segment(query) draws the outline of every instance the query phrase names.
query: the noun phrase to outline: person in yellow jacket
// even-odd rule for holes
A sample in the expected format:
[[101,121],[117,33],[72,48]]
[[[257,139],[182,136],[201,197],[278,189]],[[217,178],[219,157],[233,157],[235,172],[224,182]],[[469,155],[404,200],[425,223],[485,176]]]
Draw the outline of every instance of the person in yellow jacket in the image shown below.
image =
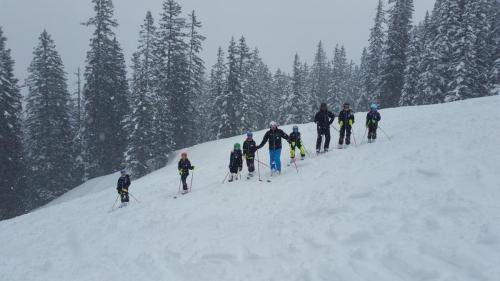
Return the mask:
[[298,126],[293,126],[293,130],[291,134],[289,136],[290,150],[290,154],[291,162],[292,164],[295,160],[295,151],[297,147],[300,150],[301,160],[304,160],[305,156],[305,150],[301,136]]
[[350,139],[352,127],[355,121],[353,112],[350,108],[350,107],[349,103],[344,103],[342,111],[339,113],[338,120],[340,128],[339,147],[339,148],[343,148],[344,142],[344,138],[345,140],[345,145],[350,145]]

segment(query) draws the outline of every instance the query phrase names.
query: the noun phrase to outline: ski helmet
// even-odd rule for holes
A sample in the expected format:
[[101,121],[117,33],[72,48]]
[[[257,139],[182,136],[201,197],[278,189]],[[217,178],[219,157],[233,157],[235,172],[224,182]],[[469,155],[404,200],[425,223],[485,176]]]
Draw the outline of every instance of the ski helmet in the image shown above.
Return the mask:
[[321,102],[320,109],[321,110],[327,110],[327,104],[323,102],[322,104]]
[[277,123],[275,121],[271,121],[269,124],[269,125],[272,129],[272,127],[277,127]]
[[234,150],[240,150],[240,144],[239,143],[235,143],[234,146]]
[[246,133],[247,137],[250,137],[248,138],[253,137],[253,133],[251,131],[247,131]]
[[181,157],[187,157],[187,152],[182,152],[181,155]]
[[293,126],[293,132],[298,132],[299,130],[298,126],[294,125],[296,126]]
[[126,169],[123,169],[119,172],[123,175],[125,175],[127,173]]
[[376,107],[378,106],[374,103],[370,105],[370,109],[376,111],[378,107]]
[[350,104],[346,102],[346,103],[343,104],[343,107],[346,108],[347,106],[347,109],[350,105]]

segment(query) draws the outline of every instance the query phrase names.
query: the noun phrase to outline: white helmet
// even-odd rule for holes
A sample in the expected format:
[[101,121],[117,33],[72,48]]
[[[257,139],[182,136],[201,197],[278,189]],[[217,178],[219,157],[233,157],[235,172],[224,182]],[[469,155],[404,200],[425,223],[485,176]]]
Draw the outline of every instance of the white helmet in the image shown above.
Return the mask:
[[270,127],[277,127],[277,123],[275,121],[271,121],[269,124]]

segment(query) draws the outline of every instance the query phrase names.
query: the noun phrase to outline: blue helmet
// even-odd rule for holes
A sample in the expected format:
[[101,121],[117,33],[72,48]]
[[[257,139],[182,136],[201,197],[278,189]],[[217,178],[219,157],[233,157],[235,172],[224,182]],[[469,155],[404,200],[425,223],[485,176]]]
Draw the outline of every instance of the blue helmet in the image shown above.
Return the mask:
[[374,103],[370,105],[370,109],[375,111],[376,110],[378,109],[377,105]]
[[247,137],[253,137],[253,133],[251,131],[247,131],[246,134]]
[[124,175],[124,174],[128,174],[127,173],[126,169],[123,169],[119,172]]
[[298,126],[293,126],[293,132],[298,132],[299,130]]

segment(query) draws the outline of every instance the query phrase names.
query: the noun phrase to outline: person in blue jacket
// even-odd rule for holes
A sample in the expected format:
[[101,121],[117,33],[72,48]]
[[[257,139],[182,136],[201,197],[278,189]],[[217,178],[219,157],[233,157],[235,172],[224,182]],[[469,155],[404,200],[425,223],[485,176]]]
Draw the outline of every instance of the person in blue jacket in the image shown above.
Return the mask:
[[340,127],[339,148],[342,148],[344,143],[344,138],[346,146],[350,145],[350,139],[353,123],[354,125],[354,114],[350,107],[349,103],[344,103],[342,111],[339,114],[338,118],[338,122]]
[[377,137],[377,134],[378,124],[381,119],[381,116],[379,112],[376,104],[371,104],[370,109],[371,110],[367,113],[366,122],[366,126],[368,130],[368,142],[371,143],[375,141]]
[[117,183],[117,191],[121,198],[121,203],[120,207],[123,207],[127,205],[129,201],[129,188],[131,184],[130,178],[125,169],[124,169],[120,171],[121,175]]

